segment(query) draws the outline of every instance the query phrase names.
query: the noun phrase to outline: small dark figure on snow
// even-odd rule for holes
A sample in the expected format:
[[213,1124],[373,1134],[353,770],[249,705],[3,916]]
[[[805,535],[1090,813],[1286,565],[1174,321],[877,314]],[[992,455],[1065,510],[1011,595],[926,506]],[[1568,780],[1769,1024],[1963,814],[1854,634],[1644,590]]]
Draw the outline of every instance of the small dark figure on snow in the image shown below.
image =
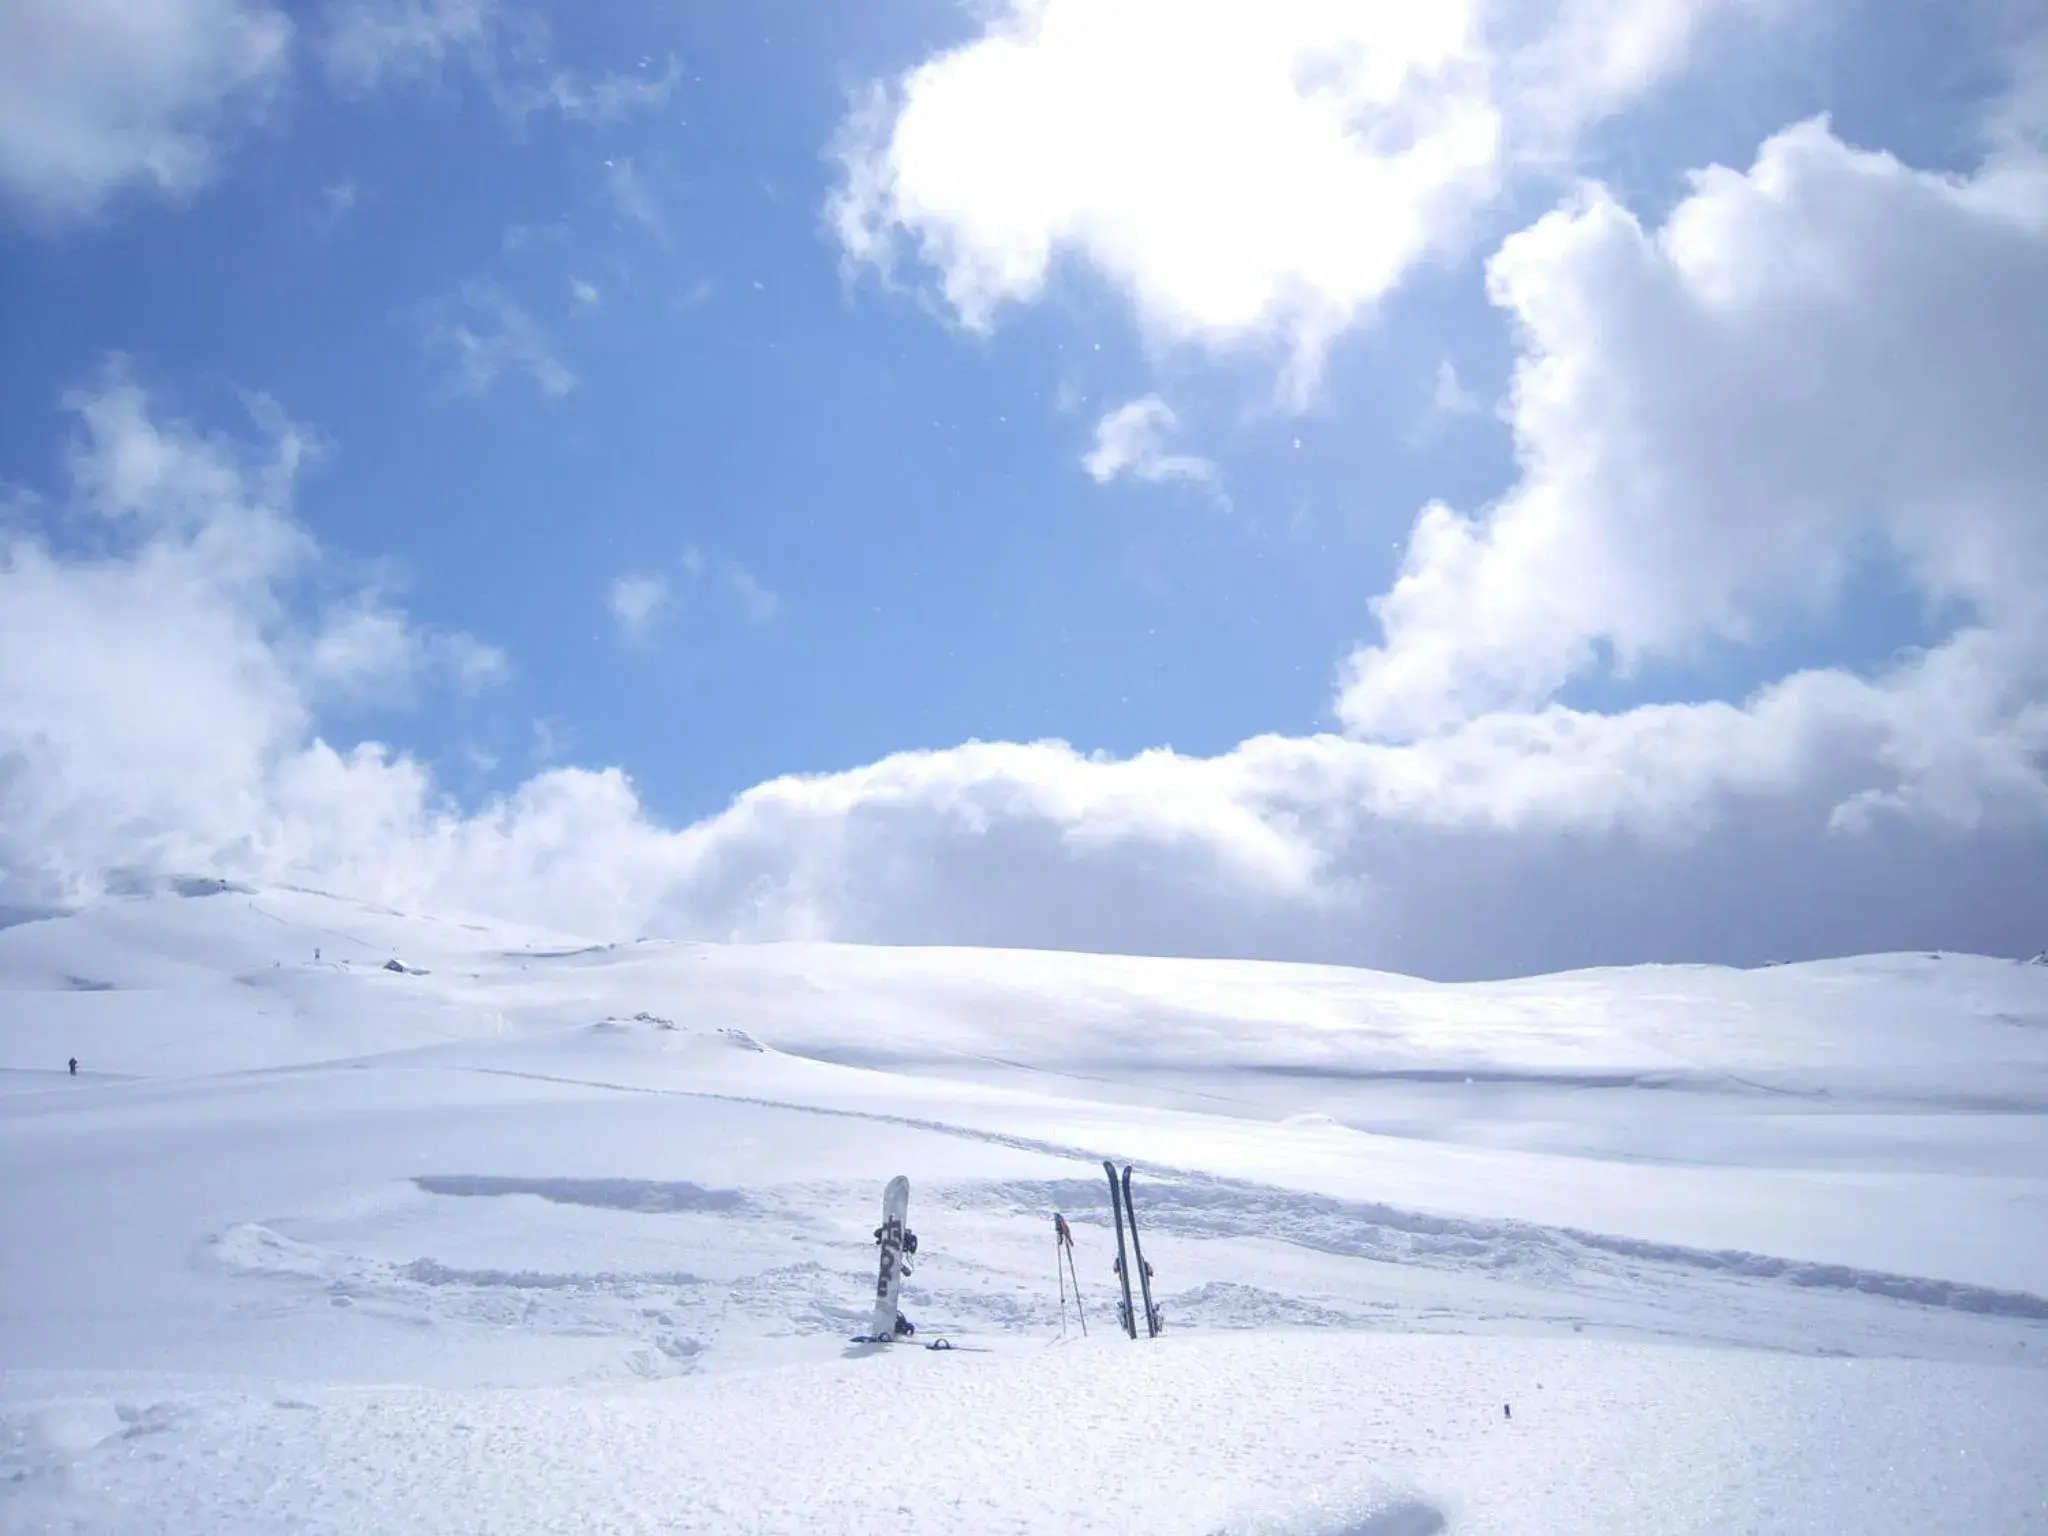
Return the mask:
[[68,1063],[69,1075],[76,1077],[78,1071],[79,1063],[77,1058],[74,1056],[69,1059]]

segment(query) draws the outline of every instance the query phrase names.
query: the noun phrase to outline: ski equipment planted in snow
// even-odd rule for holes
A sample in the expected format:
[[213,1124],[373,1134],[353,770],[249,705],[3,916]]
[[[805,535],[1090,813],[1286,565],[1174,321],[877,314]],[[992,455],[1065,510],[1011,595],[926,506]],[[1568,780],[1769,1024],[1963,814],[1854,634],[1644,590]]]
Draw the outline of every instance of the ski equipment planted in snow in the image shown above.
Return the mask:
[[1073,1278],[1074,1306],[1084,1338],[1088,1332],[1074,1262],[1073,1240],[1070,1228],[1062,1214],[1056,1212],[1054,1216],[1056,1247],[1056,1273],[1059,1280],[1061,1309],[1060,1316],[1062,1337],[1066,1332],[1066,1283],[1069,1276]]
[[1157,1337],[1163,1329],[1163,1320],[1160,1310],[1154,1303],[1151,1290],[1152,1268],[1143,1257],[1131,1188],[1131,1167],[1127,1164],[1123,1169],[1121,1182],[1122,1202],[1129,1227],[1132,1259],[1139,1276],[1148,1336]]
[[890,1180],[883,1196],[883,1222],[874,1235],[880,1251],[874,1310],[870,1332],[856,1337],[853,1342],[868,1343],[891,1342],[915,1333],[915,1329],[899,1310],[900,1281],[911,1273],[907,1258],[917,1252],[916,1236],[906,1228],[909,1180],[900,1175]]
[[1128,1336],[1136,1339],[1136,1329],[1129,1273],[1127,1265],[1123,1201],[1116,1170],[1112,1162],[1105,1160],[1103,1164],[1109,1183],[1117,1235],[1118,1255],[1115,1264],[1115,1272],[1121,1285],[1122,1297],[1118,1309],[1119,1320]]

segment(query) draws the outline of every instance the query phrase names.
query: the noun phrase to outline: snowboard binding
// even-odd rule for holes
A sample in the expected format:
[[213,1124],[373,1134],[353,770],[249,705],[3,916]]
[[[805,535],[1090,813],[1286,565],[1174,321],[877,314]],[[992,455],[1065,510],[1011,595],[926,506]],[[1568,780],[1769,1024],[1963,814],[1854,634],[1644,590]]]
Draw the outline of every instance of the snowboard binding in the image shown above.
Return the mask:
[[[915,1233],[907,1229],[902,1230],[899,1247],[899,1272],[902,1277],[908,1277],[913,1273],[907,1260],[917,1252],[917,1239]],[[888,1241],[888,1226],[875,1228],[874,1240],[878,1246],[886,1246]]]

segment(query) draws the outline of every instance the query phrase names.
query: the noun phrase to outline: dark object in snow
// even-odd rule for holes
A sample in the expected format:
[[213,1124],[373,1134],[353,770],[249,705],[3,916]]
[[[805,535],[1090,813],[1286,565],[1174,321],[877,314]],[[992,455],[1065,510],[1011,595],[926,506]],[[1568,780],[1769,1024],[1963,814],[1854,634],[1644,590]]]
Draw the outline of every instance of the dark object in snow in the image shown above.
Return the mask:
[[425,969],[407,966],[395,958],[385,961],[382,968],[390,972],[407,975],[422,976],[429,974]]
[[395,958],[386,962],[383,968],[390,972],[404,974],[407,968]]
[[68,1059],[68,1065],[69,1075],[75,1077],[78,1072],[79,1063],[77,1058],[74,1056]]
[[1503,1408],[1504,1418],[1511,1419],[1511,1405],[1504,1403]]
[[205,897],[230,893],[250,895],[256,894],[253,887],[219,877],[184,876],[170,878],[169,887],[177,894],[184,897]]

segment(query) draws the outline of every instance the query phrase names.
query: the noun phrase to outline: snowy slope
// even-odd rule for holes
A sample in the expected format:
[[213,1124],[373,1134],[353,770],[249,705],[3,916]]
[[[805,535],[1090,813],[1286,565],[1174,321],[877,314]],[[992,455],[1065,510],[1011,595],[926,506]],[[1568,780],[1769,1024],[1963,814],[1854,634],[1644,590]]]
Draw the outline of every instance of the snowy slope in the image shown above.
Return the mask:
[[[2048,1529],[2048,1467],[2024,1426],[2048,1423],[2048,968],[1968,956],[1892,956],[1766,969],[1644,968],[1459,987],[1325,967],[980,951],[619,943],[378,909],[319,893],[190,884],[0,931],[0,1524],[9,1529],[1377,1530]],[[923,1251],[905,1306],[923,1327],[985,1352],[871,1352],[844,1343],[864,1318],[879,1190],[905,1171]],[[1170,1333],[1157,1343],[1111,1337],[1104,1156],[1133,1161]],[[927,1424],[896,1468],[875,1465],[859,1422],[884,1373]],[[1062,1340],[1049,1230],[1054,1209],[1074,1222],[1093,1335]]]

